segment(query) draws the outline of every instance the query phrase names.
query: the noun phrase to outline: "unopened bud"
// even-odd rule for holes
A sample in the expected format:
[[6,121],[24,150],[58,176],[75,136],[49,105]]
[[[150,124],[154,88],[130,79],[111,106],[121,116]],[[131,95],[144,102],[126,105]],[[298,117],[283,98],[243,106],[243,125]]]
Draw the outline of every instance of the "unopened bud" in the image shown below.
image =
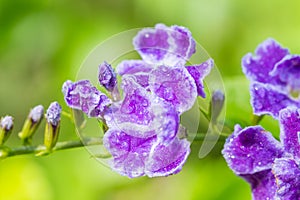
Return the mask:
[[46,146],[47,150],[51,150],[56,144],[57,143],[60,126],[61,113],[62,109],[60,105],[56,102],[52,102],[54,103],[51,103],[46,113],[46,119],[47,121],[45,130],[44,141],[44,145]]
[[6,117],[1,118],[0,125],[0,146],[4,144],[4,143],[8,138],[10,135],[13,128],[13,117],[9,116],[4,116]]
[[101,85],[105,87],[108,91],[112,92],[116,86],[117,84],[117,80],[116,75],[111,65],[104,61],[103,63],[99,65],[98,78]]
[[42,105],[37,105],[39,106],[36,106],[32,109],[31,110],[23,126],[22,130],[18,135],[21,139],[27,143],[30,142],[31,139],[33,135],[34,134],[43,118],[44,113],[44,109]]
[[215,90],[217,91],[214,91],[211,99],[210,106],[210,111],[209,109],[211,120],[215,123],[221,112],[224,105],[225,97],[223,92],[219,90]]

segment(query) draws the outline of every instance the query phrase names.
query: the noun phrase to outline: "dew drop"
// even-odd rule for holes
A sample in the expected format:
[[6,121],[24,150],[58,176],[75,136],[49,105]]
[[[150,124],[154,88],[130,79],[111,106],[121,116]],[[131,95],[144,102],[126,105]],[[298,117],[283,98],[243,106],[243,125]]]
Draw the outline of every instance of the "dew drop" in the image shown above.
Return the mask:
[[266,93],[265,90],[266,89],[260,88],[256,90],[258,91],[257,92],[260,97],[264,98]]
[[259,167],[262,163],[260,162],[258,162]]

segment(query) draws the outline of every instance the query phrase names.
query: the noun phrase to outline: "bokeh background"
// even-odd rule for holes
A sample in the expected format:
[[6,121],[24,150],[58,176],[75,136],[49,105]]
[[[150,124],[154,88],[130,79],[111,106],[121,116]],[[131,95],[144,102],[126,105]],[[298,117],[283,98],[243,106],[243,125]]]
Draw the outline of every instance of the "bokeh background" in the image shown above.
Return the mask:
[[[97,45],[114,34],[133,28],[152,26],[160,22],[169,25],[177,24],[188,27],[197,41],[207,50],[216,63],[222,75],[226,89],[227,105],[226,116],[229,121],[250,121],[251,109],[249,105],[248,83],[242,73],[240,65],[242,56],[249,51],[253,52],[258,44],[269,37],[273,37],[296,54],[300,54],[300,0],[262,0],[247,1],[235,0],[150,0],[84,0],[0,0],[0,116],[13,115],[16,121],[13,134],[7,143],[8,147],[21,145],[17,135],[30,108],[40,103],[46,107],[54,100],[59,101],[66,110],[61,92],[61,85],[67,79],[74,80],[78,69],[89,52]],[[170,177],[149,179],[144,177],[132,180],[114,173],[91,157],[84,148],[62,151],[46,157],[20,156],[0,161],[0,200],[63,200],[67,199],[80,200],[85,199],[89,200],[166,199],[179,199],[230,200],[251,199],[250,187],[243,180],[235,176],[227,166],[220,153],[223,144],[222,140],[206,158],[200,160],[197,156],[201,143],[193,143],[191,155],[181,173]],[[77,139],[74,128],[68,120],[63,118],[60,140]],[[276,135],[278,131],[277,123],[266,117],[262,123]],[[34,139],[37,144],[42,142],[43,123]]]

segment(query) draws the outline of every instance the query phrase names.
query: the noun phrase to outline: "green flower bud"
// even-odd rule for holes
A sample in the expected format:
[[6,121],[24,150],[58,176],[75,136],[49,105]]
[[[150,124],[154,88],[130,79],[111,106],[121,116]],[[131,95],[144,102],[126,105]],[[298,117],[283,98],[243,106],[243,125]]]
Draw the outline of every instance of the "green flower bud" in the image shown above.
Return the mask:
[[34,134],[43,118],[44,110],[43,106],[42,105],[38,105],[32,109],[31,110],[24,124],[21,132],[19,132],[18,136],[26,143],[30,143],[30,141],[33,135]]
[[209,109],[211,119],[213,123],[216,123],[219,116],[221,112],[224,105],[225,97],[223,92],[219,90],[217,90],[213,92],[210,104],[210,111]]
[[13,127],[13,117],[9,116],[4,116],[6,117],[1,118],[0,125],[0,146],[3,145],[10,135],[12,131]]
[[45,131],[44,140],[44,144],[49,152],[49,150],[50,150],[56,145],[58,138],[60,126],[61,108],[61,106],[56,102],[52,102],[54,103],[51,103],[46,113],[46,119],[47,121]]

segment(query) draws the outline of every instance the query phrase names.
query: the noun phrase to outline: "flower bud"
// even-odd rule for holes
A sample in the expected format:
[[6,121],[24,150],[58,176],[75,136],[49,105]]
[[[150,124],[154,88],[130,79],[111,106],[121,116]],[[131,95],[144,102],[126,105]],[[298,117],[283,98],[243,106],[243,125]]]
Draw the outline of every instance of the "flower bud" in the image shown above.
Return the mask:
[[41,105],[37,105],[39,106],[36,106],[32,109],[31,110],[24,124],[21,132],[19,132],[18,136],[24,141],[27,143],[30,141],[33,135],[34,134],[43,118],[44,110],[43,106]]
[[99,65],[98,78],[101,85],[105,87],[108,91],[112,92],[117,84],[117,80],[116,75],[111,65],[104,61],[103,63]]
[[44,141],[44,145],[46,146],[47,150],[50,150],[55,146],[58,139],[58,137],[60,126],[61,113],[62,109],[60,105],[56,102],[52,102],[54,103],[51,103],[46,113],[46,119],[47,121],[45,130]]
[[211,119],[213,123],[216,123],[217,119],[219,116],[222,110],[224,104],[225,98],[223,91],[217,90],[213,92],[212,98],[210,104],[210,111],[209,109]]
[[4,144],[4,143],[8,138],[10,135],[13,128],[13,117],[9,116],[4,116],[6,117],[1,118],[0,125],[0,146]]

